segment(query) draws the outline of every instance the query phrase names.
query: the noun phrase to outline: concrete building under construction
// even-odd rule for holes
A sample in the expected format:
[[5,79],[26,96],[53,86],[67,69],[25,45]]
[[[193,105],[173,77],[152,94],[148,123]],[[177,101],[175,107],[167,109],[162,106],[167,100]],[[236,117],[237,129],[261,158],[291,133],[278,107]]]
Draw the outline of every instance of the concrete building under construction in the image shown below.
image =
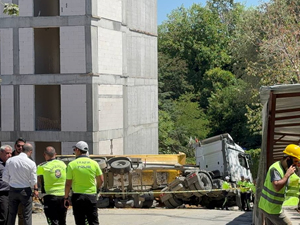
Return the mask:
[[85,140],[90,145],[90,154],[158,154],[158,107],[157,54],[157,0],[9,0],[19,5],[20,11],[20,16],[8,16],[1,14],[0,25],[0,52],[1,92],[1,129],[0,136],[1,144],[9,144],[13,146],[16,139],[21,136],[36,147],[34,158],[38,164],[43,161],[43,152],[46,146],[50,145],[54,146],[59,154],[73,154],[72,147],[78,140]]

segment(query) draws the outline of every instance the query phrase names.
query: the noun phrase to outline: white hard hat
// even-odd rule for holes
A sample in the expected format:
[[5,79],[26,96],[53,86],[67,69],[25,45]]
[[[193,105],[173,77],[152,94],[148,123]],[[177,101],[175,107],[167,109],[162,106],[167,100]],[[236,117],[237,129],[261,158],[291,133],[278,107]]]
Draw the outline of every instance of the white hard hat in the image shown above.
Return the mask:
[[229,176],[226,176],[225,179],[228,180],[230,179]]

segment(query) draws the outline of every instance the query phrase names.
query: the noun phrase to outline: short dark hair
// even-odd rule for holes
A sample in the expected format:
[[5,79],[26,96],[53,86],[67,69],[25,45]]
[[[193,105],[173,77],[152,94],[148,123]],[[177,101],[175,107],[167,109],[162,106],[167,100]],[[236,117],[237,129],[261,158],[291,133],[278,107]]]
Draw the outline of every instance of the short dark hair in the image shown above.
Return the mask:
[[26,143],[26,140],[24,138],[20,137],[16,140],[15,145],[19,144],[17,143],[20,142],[20,141]]

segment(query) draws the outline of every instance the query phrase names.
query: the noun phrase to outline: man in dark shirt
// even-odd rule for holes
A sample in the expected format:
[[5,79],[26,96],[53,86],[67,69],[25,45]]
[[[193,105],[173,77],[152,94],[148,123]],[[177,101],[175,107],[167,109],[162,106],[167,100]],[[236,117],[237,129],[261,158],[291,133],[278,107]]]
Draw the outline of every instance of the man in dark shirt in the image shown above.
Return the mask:
[[16,140],[15,145],[15,149],[12,153],[12,156],[14,156],[18,155],[22,152],[24,144],[26,143],[26,140],[21,137],[20,137]]
[[12,156],[12,147],[8,145],[4,145],[0,147],[0,225],[4,225],[6,223],[8,212],[8,201],[9,187],[8,183],[4,182],[2,179],[2,175],[5,165],[6,161]]

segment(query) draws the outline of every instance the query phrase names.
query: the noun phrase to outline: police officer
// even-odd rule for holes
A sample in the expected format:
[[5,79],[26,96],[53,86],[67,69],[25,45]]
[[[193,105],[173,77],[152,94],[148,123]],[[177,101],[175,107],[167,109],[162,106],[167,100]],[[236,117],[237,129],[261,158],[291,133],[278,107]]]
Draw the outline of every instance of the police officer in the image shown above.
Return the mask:
[[296,169],[297,164],[300,159],[300,147],[294,144],[289,144],[283,152],[285,154],[281,161],[277,161],[271,165],[267,173],[259,202],[259,207],[261,211],[265,218],[265,224],[268,225],[274,224],[279,225],[292,225],[291,221],[288,219],[282,210],[282,205],[285,199],[286,187],[288,180],[294,173]]
[[241,211],[245,211],[246,199],[247,198],[246,183],[244,175],[241,175],[241,181],[240,179],[237,183],[237,187],[240,188],[241,197],[241,201],[242,205]]
[[67,171],[67,177],[65,189],[65,199],[64,201],[66,209],[69,205],[69,201],[68,197],[70,192],[71,186],[73,192],[71,200],[72,200],[73,212],[76,224],[81,225],[85,224],[85,220],[87,219],[89,225],[94,225],[99,224],[98,218],[97,205],[97,195],[98,191],[102,185],[103,181],[103,177],[102,172],[97,162],[88,157],[86,154],[88,152],[89,148],[87,143],[83,141],[79,141],[73,148],[74,154],[75,152],[76,159],[68,164]]
[[44,157],[46,161],[38,166],[37,169],[38,180],[41,185],[42,193],[45,193],[45,196],[43,197],[44,209],[48,224],[53,225],[66,225],[66,218],[67,208],[64,207],[65,184],[66,178],[66,164],[60,160],[56,160],[56,152],[53,146],[47,146],[44,152]]
[[231,188],[231,184],[229,182],[230,179],[229,176],[226,176],[225,179],[225,181],[223,181],[222,188],[224,190],[223,193],[225,197],[222,207],[222,211],[224,208],[224,206],[227,211],[228,209],[228,204],[227,206],[228,198],[228,192]]

